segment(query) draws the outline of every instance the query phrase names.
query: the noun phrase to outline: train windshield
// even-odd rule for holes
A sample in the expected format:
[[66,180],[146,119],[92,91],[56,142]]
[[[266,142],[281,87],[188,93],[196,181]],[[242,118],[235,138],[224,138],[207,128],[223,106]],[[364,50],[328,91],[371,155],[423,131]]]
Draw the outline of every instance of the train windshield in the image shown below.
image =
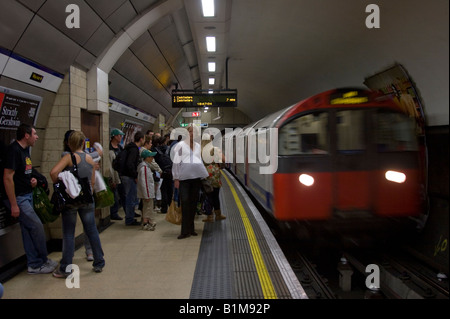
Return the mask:
[[374,114],[372,119],[375,130],[373,137],[374,137],[378,152],[412,151],[417,151],[418,147],[417,138],[415,130],[415,122],[414,118],[409,117],[401,113],[389,112],[380,110]]
[[315,112],[317,113],[308,114],[295,119],[282,127],[279,131],[279,155],[283,156],[288,155],[311,155],[328,154],[329,150],[328,121],[329,116],[328,112]]
[[364,152],[366,148],[365,137],[365,110],[344,110],[342,111],[338,111],[336,114],[337,151],[341,153],[347,153],[351,154]]

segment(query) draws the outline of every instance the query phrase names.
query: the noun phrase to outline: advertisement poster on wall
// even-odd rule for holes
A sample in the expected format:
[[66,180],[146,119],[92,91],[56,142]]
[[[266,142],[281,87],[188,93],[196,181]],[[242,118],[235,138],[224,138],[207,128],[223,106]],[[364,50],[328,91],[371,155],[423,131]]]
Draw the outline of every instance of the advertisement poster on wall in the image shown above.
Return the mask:
[[4,144],[9,145],[16,137],[17,128],[23,123],[34,125],[35,123],[39,108],[42,101],[42,97],[37,96],[23,92],[10,89],[0,86],[0,139]]
[[134,141],[134,135],[137,133],[135,132],[142,131],[144,127],[136,123],[129,121],[125,121],[122,130],[125,134],[124,138],[122,140],[121,145],[124,147],[129,143]]

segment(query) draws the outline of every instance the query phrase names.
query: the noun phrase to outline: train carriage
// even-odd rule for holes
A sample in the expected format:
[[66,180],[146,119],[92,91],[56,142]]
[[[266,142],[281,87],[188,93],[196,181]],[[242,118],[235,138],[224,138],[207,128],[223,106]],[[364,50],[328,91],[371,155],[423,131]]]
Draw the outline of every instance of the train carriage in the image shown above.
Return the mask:
[[[266,210],[278,221],[293,222],[323,222],[327,225],[342,226],[347,229],[358,229],[365,223],[371,227],[381,221],[397,222],[418,217],[423,210],[424,188],[424,170],[417,140],[415,119],[407,116],[393,100],[363,89],[335,89],[314,96],[266,117],[244,129],[240,137],[245,139],[244,149],[235,146],[234,152],[245,157],[244,163],[235,164],[236,176]],[[277,145],[276,170],[273,174],[261,174],[261,168],[268,166],[267,161],[261,161],[261,146],[268,153],[273,142]],[[276,128],[277,138],[273,139],[268,133]]]

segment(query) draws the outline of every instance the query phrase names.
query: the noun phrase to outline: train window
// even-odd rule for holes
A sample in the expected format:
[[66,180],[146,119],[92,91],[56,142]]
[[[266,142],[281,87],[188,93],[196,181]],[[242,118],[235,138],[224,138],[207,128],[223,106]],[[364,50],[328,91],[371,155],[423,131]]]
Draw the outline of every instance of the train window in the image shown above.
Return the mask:
[[320,112],[302,116],[293,120],[280,128],[279,133],[279,155],[291,155],[314,154],[328,154],[329,149],[328,126],[328,112]]
[[343,111],[339,111],[336,113],[337,127],[336,125],[337,141],[337,151],[343,153],[357,153],[365,151],[366,148],[365,143],[364,114],[366,113],[362,110],[345,110]]
[[380,111],[375,114],[373,119],[374,123],[375,133],[374,137],[378,152],[405,151],[417,151],[418,149],[414,118],[407,117],[406,115],[399,113]]

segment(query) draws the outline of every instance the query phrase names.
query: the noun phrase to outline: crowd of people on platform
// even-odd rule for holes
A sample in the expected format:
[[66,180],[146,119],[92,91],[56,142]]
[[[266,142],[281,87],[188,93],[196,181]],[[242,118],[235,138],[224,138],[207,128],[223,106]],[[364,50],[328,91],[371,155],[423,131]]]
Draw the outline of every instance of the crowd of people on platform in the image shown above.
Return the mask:
[[[202,150],[211,140],[204,141],[200,144],[193,141],[194,129],[198,135],[200,128],[193,126],[188,126],[189,137],[178,136],[177,140],[171,141],[169,133],[163,137],[158,133],[147,131],[145,135],[139,131],[134,134],[133,141],[122,147],[121,143],[125,134],[119,129],[112,129],[109,147],[110,171],[109,186],[114,195],[114,203],[110,208],[110,220],[124,220],[126,226],[141,226],[142,230],[154,231],[156,226],[154,213],[166,214],[173,201],[181,208],[182,221],[179,239],[197,235],[194,228],[195,214],[206,213],[205,223],[227,218],[221,213],[219,195],[221,186],[220,175],[220,163],[224,163],[224,157],[218,148],[212,148],[210,154],[215,160],[211,163],[205,163],[202,159]],[[2,161],[5,204],[10,210],[12,218],[18,218],[22,232],[23,244],[27,260],[27,270],[29,274],[53,273],[54,277],[65,278],[71,274],[69,267],[72,263],[75,247],[75,229],[78,214],[83,224],[87,260],[93,262],[93,271],[102,272],[105,262],[99,234],[95,219],[95,202],[65,209],[61,214],[63,238],[62,258],[59,263],[48,258],[45,233],[43,225],[33,208],[33,189],[38,183],[32,175],[32,167],[30,148],[34,146],[38,138],[36,130],[32,125],[23,124],[18,128],[16,140],[8,146],[3,145],[6,156]],[[64,150],[59,161],[50,171],[50,176],[54,184],[58,182],[61,173],[76,166],[79,178],[89,178],[92,192],[96,179],[95,171],[99,169],[99,161],[104,152],[100,144],[92,151],[87,151],[85,146],[86,136],[80,131],[68,130],[65,135],[63,143]],[[202,191],[202,180],[209,180],[214,189],[210,192]],[[119,207],[123,207],[125,218],[119,215]],[[178,160],[173,161],[174,155]],[[135,218],[141,217],[140,221]]]

